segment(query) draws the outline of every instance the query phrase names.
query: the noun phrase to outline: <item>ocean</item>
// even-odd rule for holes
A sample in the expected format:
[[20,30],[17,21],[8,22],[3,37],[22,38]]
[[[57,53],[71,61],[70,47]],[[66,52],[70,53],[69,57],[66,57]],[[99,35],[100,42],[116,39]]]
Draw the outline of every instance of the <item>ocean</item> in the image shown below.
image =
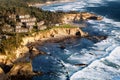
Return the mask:
[[[98,15],[103,16],[103,20],[99,21],[90,20],[86,21],[87,25],[83,30],[88,32],[89,34],[94,35],[104,35],[108,36],[105,40],[95,41],[90,40],[85,38],[68,39],[58,43],[47,43],[45,44],[41,47],[38,48],[43,51],[44,51],[48,54],[47,55],[37,56],[32,62],[33,70],[36,71],[41,71],[45,74],[44,75],[38,76],[33,77],[33,80],[120,80],[120,15],[119,17],[120,11],[120,1],[118,0],[77,0],[73,2],[62,3],[58,3],[45,6],[41,6],[43,10],[56,11],[61,10],[66,12],[69,11],[89,12],[94,13]],[[58,47],[62,44],[64,44],[66,48],[65,49],[61,49]]]

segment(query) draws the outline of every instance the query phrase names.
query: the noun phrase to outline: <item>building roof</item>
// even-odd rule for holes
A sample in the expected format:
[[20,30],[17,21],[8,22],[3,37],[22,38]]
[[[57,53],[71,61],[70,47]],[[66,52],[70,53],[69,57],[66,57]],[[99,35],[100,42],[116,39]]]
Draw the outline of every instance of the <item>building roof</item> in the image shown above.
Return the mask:
[[23,18],[19,20],[22,22],[29,22],[36,21],[36,18]]
[[41,21],[36,24],[39,26],[44,25],[45,22],[43,21]]
[[28,29],[26,28],[20,28],[18,29],[17,29],[14,31],[20,33],[24,32],[28,32]]
[[30,15],[26,14],[27,15],[19,15],[19,17],[20,19],[25,18],[30,18]]

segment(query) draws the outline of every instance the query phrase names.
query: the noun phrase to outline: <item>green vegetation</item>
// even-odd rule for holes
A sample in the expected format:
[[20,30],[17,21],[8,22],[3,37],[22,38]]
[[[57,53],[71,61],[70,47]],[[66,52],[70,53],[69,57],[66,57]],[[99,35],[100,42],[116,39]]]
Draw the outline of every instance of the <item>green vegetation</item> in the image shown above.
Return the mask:
[[62,24],[64,25],[57,26],[53,26],[48,28],[44,30],[40,30],[39,32],[49,31],[50,29],[57,28],[76,28],[76,26],[74,26],[67,24]]
[[1,42],[0,47],[0,52],[3,54],[7,54],[8,53],[9,54],[13,52],[16,48],[18,48],[22,40],[23,35],[17,34],[15,35],[14,35],[11,37],[7,39],[3,39]]
[[[0,47],[0,53],[5,54],[9,54],[13,53],[13,51],[21,45],[22,39],[22,38],[26,36],[29,36],[33,33],[18,33],[20,34],[16,33],[12,34],[14,33],[12,33],[10,35],[10,33],[6,35],[13,36],[7,39],[3,39],[1,42]],[[56,26],[49,28],[47,28],[46,30],[42,30],[39,32],[44,32],[48,31],[52,28],[75,28],[75,26],[68,25],[64,24],[66,25],[62,25],[58,27]],[[37,33],[37,32],[36,31],[36,33]]]
[[[6,54],[7,53],[12,53],[12,49],[14,51],[15,49],[19,47],[21,42],[22,42],[22,37],[31,35],[33,32],[37,32],[38,31],[36,26],[34,28],[32,32],[24,33],[20,34],[22,33],[6,32],[2,32],[2,29],[7,26],[6,25],[10,26],[9,25],[13,28],[14,28],[16,24],[16,20],[15,22],[14,18],[9,18],[9,16],[14,15],[23,15],[28,14],[33,17],[36,17],[37,18],[37,22],[41,21],[45,21],[45,25],[49,26],[48,27],[47,31],[48,30],[51,28],[52,28],[53,24],[61,23],[61,19],[64,14],[66,14],[66,13],[58,11],[59,12],[42,11],[44,10],[34,7],[29,7],[28,4],[37,3],[43,3],[47,1],[57,1],[55,0],[0,0],[0,36],[3,35],[9,36],[9,38],[2,38],[1,42],[0,43],[0,53]],[[59,27],[68,28],[72,26],[69,25],[63,25],[65,26],[61,26]],[[73,13],[75,13],[74,11]]]
[[[56,23],[60,22],[60,19],[59,19],[62,15],[62,13],[58,12],[57,11],[57,15],[55,12],[45,11],[42,10],[38,8],[33,7],[29,7],[28,4],[29,2],[33,3],[31,2],[40,2],[51,1],[49,0],[0,0],[1,5],[0,6],[0,30],[5,24],[9,24],[14,26],[15,25],[15,21],[11,19],[9,19],[9,16],[12,14],[17,14],[15,15],[19,14],[17,15],[22,14],[30,14],[32,16],[37,18],[37,21],[39,21],[43,20],[47,23],[45,24]],[[53,1],[55,0],[50,0]]]
[[45,24],[49,26],[51,26],[51,24],[59,23],[61,21],[60,18],[61,18],[63,13],[59,12],[56,12],[44,11],[41,9],[33,7],[29,7],[28,4],[28,3],[32,4],[30,3],[43,3],[47,1],[56,1],[54,0],[0,0],[0,34],[2,35],[6,35],[11,37],[9,38],[2,38],[1,42],[0,43],[0,53],[4,53],[2,54],[6,53],[7,50],[7,53],[11,53],[12,51],[10,50],[14,50],[19,47],[22,40],[22,37],[30,35],[30,33],[21,34],[15,33],[8,33],[8,32],[6,33],[2,32],[2,30],[5,26],[6,28],[6,25],[9,25],[14,28],[16,23],[14,19],[9,18],[10,15],[20,15],[29,14],[34,17],[36,17],[38,22],[41,21],[45,21]]
[[37,19],[37,21],[45,21],[45,24],[48,25],[55,24],[56,23],[60,23],[61,21],[61,17],[64,16],[62,15],[66,13],[62,12],[56,12],[44,11],[41,9],[33,7],[29,7],[29,12],[31,15],[32,16],[36,17]]
[[74,26],[67,24],[63,24],[65,25],[57,26],[52,27],[54,28],[76,28],[76,26]]

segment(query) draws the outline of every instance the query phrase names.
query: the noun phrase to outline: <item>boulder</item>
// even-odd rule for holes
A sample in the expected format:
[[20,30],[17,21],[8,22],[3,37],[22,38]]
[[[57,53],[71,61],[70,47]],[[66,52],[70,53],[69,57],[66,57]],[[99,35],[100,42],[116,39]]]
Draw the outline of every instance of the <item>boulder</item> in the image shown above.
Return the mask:
[[60,48],[61,49],[65,49],[66,48],[65,45],[60,45],[59,49]]
[[47,53],[44,52],[39,50],[35,47],[32,46],[32,48],[29,48],[29,58],[32,59],[36,56],[39,55],[43,55]]
[[33,74],[32,69],[32,67],[31,63],[18,63],[14,64],[14,65],[11,70],[10,69],[9,75],[32,75]]
[[32,64],[27,62],[21,63],[23,62],[21,62],[14,64],[14,65],[10,71],[7,75],[8,75],[9,79],[7,77],[7,80],[32,80],[33,75],[34,76],[37,76],[43,74],[41,72],[37,73],[33,72],[32,68]]

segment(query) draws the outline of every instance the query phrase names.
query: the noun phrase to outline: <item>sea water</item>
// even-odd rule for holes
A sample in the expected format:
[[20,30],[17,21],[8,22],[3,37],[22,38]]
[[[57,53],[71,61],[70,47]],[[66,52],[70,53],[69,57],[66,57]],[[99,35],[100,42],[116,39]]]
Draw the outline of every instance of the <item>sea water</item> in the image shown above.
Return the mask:
[[[61,3],[51,4],[53,5],[42,6],[42,9],[46,10],[53,11],[61,10],[66,12],[69,11],[89,12],[94,13],[98,15],[103,16],[103,20],[99,21],[95,21],[91,20],[86,21],[87,26],[82,30],[86,31],[92,35],[104,35],[108,36],[107,39],[99,41],[96,42],[88,39],[84,38],[69,39],[62,42],[56,43],[47,43],[42,46],[42,48],[40,45],[39,49],[46,52],[47,53],[46,55],[38,56],[32,61],[33,69],[35,71],[41,71],[45,74],[44,75],[38,76],[33,77],[33,80],[120,80],[120,15],[120,1],[118,0],[77,0],[73,2]],[[65,49],[61,49],[59,48],[61,44],[64,44],[66,48]],[[81,64],[83,66],[78,66]]]

